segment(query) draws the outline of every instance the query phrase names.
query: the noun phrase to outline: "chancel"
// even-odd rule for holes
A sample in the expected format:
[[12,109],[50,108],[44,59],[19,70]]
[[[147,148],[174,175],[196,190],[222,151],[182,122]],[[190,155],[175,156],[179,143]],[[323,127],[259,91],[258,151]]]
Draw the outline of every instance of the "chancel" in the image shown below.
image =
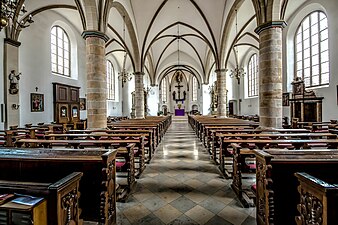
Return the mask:
[[[337,59],[338,22],[335,18],[338,7],[338,1],[328,0],[297,1],[275,0],[258,1],[141,0],[54,1],[1,0],[0,18],[0,133],[0,224],[56,224],[61,225],[124,224],[226,224],[245,225],[338,224],[337,204],[338,150],[338,67]],[[17,205],[15,199],[22,195],[40,198],[42,202],[31,205]]]

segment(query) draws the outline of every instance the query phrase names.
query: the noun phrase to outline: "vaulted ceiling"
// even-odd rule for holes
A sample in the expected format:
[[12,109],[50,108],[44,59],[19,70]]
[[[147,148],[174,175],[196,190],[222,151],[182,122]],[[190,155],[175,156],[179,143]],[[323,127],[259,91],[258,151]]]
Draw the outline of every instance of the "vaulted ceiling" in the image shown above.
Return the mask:
[[[239,62],[251,51],[257,51],[259,46],[258,37],[253,31],[257,26],[255,9],[253,5],[254,0],[139,0],[55,0],[51,1],[39,0],[25,1],[26,7],[33,16],[53,10],[63,16],[81,32],[86,29],[95,28],[106,33],[110,38],[106,46],[107,57],[113,58],[119,70],[123,64],[124,52],[128,53],[126,68],[133,73],[142,71],[149,75],[152,84],[158,84],[161,78],[172,73],[175,69],[180,68],[194,75],[203,83],[207,83],[211,72],[218,68],[222,69],[234,67],[236,63],[234,55],[233,46],[237,46]],[[290,1],[280,0],[284,7],[285,19],[295,11],[305,0]],[[96,13],[99,18],[97,24],[88,17],[95,17]]]

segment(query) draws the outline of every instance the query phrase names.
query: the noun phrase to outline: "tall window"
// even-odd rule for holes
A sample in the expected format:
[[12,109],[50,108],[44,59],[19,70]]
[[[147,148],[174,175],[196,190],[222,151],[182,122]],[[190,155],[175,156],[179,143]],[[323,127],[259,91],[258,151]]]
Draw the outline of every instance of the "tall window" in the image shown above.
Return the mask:
[[303,78],[306,87],[313,87],[318,86],[325,85],[329,84],[329,58],[328,35],[328,21],[326,16],[323,12],[317,11],[312,13],[305,17],[300,25],[297,30],[295,38],[295,48],[296,55],[295,59],[296,69],[296,76]]
[[107,67],[106,71],[107,77],[107,99],[110,100],[115,100],[115,71],[113,65],[111,61],[107,60]]
[[58,26],[54,26],[51,30],[51,62],[52,72],[58,74],[66,76],[70,76],[70,43],[69,38],[65,31],[60,27]]
[[257,54],[253,54],[250,58],[248,65],[248,96],[250,97],[257,96],[258,94],[258,59]]
[[197,99],[198,85],[197,80],[195,76],[193,76],[192,85],[192,92],[193,90],[192,95],[192,101],[197,101]]
[[166,80],[165,77],[162,81],[161,86],[161,92],[162,98],[162,102],[167,102],[167,87]]

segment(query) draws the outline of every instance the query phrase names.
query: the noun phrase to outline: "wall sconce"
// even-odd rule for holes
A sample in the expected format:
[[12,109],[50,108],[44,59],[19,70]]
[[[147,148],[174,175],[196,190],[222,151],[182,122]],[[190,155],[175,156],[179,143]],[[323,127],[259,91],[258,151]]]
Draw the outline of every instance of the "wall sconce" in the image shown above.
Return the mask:
[[14,104],[16,103],[12,104],[12,109],[14,110],[18,110],[20,106],[19,104]]

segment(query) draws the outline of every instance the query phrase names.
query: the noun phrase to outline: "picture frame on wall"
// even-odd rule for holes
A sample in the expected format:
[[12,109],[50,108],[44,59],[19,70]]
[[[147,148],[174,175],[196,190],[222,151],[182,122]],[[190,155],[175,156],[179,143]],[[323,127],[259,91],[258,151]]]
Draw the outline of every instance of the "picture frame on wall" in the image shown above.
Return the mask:
[[289,106],[289,103],[290,93],[283,93],[282,98],[282,106]]
[[31,93],[31,112],[43,112],[44,110],[44,94],[36,93]]
[[79,99],[80,101],[80,110],[86,110],[86,98],[81,98]]

